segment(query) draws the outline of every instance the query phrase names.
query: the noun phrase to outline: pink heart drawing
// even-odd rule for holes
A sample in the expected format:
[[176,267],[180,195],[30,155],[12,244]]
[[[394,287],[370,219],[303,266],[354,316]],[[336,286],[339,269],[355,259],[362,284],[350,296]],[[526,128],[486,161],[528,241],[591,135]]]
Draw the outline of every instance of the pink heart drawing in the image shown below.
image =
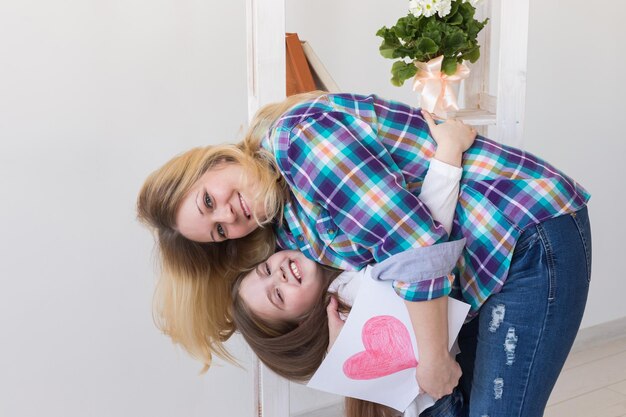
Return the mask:
[[362,330],[362,339],[366,350],[353,355],[344,362],[343,371],[348,378],[356,380],[366,380],[378,378],[395,373],[408,368],[416,367],[418,363],[414,354],[409,333],[405,325],[399,320],[391,316],[375,316],[366,322]]

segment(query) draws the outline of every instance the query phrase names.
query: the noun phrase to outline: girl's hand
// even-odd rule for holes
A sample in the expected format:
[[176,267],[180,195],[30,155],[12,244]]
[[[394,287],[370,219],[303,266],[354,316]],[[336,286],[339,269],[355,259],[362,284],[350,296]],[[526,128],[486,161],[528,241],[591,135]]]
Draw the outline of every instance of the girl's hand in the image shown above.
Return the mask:
[[453,389],[457,386],[462,373],[461,369],[459,365],[450,354],[445,354],[438,358],[421,358],[416,369],[416,377],[420,390],[428,394],[436,400],[444,396],[452,393]]
[[427,111],[422,109],[423,116],[429,127],[431,135],[437,144],[437,150],[435,157],[443,162],[456,166],[461,166],[462,153],[468,149],[473,143],[477,135],[477,131],[472,127],[465,124],[461,121],[453,119],[449,119],[442,123],[436,124],[432,115]]
[[337,338],[343,327],[345,323],[341,318],[338,311],[338,302],[335,296],[331,296],[331,299],[327,308],[328,323],[329,333],[329,343],[327,351],[329,351]]

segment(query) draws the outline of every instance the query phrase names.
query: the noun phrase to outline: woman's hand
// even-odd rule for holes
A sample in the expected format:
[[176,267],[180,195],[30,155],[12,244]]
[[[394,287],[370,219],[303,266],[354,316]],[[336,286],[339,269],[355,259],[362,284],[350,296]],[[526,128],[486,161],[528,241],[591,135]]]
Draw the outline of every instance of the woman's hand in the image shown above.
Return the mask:
[[420,357],[419,363],[416,369],[416,379],[421,391],[427,393],[436,400],[444,396],[452,393],[453,389],[457,386],[462,373],[461,369],[459,365],[450,354],[446,353],[437,358],[424,358]]
[[461,121],[453,119],[449,119],[439,124],[436,123],[432,115],[427,111],[422,109],[423,116],[429,127],[431,135],[437,144],[437,149],[435,157],[441,161],[459,167],[461,166],[462,153],[468,149],[474,143],[477,133],[476,129],[465,124]]
[[329,351],[337,338],[345,323],[341,318],[338,311],[338,301],[335,296],[331,296],[331,299],[327,308],[328,323],[329,333],[329,343],[327,351]]

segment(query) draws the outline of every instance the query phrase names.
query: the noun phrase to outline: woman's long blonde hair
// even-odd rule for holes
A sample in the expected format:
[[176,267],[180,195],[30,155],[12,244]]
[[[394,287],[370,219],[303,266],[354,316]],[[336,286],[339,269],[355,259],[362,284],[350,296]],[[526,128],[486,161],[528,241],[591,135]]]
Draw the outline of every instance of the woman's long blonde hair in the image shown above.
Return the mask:
[[[258,111],[241,143],[195,148],[175,157],[150,175],[142,186],[137,201],[138,219],[154,231],[157,245],[160,274],[155,293],[154,304],[155,323],[166,334],[204,364],[204,371],[211,365],[213,354],[230,361],[235,361],[223,344],[235,331],[230,311],[230,291],[233,280],[241,272],[266,259],[276,248],[271,222],[281,222],[283,205],[288,195],[287,187],[277,167],[273,154],[261,148],[260,144],[276,120],[290,108],[299,103],[319,97],[323,92],[314,92],[290,97],[283,102],[267,105]],[[244,167],[247,177],[255,180],[259,185],[256,198],[262,198],[267,218],[256,218],[259,228],[243,238],[216,243],[200,243],[189,240],[179,233],[176,226],[176,215],[182,201],[196,181],[208,170],[220,163],[235,163]]]

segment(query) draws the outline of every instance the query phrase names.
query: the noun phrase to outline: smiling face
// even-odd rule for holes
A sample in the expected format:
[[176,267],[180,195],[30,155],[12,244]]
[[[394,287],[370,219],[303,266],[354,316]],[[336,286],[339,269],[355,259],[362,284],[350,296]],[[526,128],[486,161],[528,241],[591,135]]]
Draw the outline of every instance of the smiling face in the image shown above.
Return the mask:
[[239,290],[239,295],[250,310],[260,318],[270,321],[284,321],[295,322],[311,310],[319,298],[321,291],[325,290],[325,272],[318,264],[304,256],[301,252],[288,250],[278,252],[269,257],[266,262],[260,264],[243,278]]
[[250,180],[248,185],[243,182],[245,171],[239,164],[222,162],[206,171],[193,185],[184,198],[178,210],[176,218],[176,225],[179,232],[188,239],[198,242],[216,242],[243,237],[250,233],[258,227],[254,215],[261,219],[266,216],[261,202],[253,200],[256,184]]

